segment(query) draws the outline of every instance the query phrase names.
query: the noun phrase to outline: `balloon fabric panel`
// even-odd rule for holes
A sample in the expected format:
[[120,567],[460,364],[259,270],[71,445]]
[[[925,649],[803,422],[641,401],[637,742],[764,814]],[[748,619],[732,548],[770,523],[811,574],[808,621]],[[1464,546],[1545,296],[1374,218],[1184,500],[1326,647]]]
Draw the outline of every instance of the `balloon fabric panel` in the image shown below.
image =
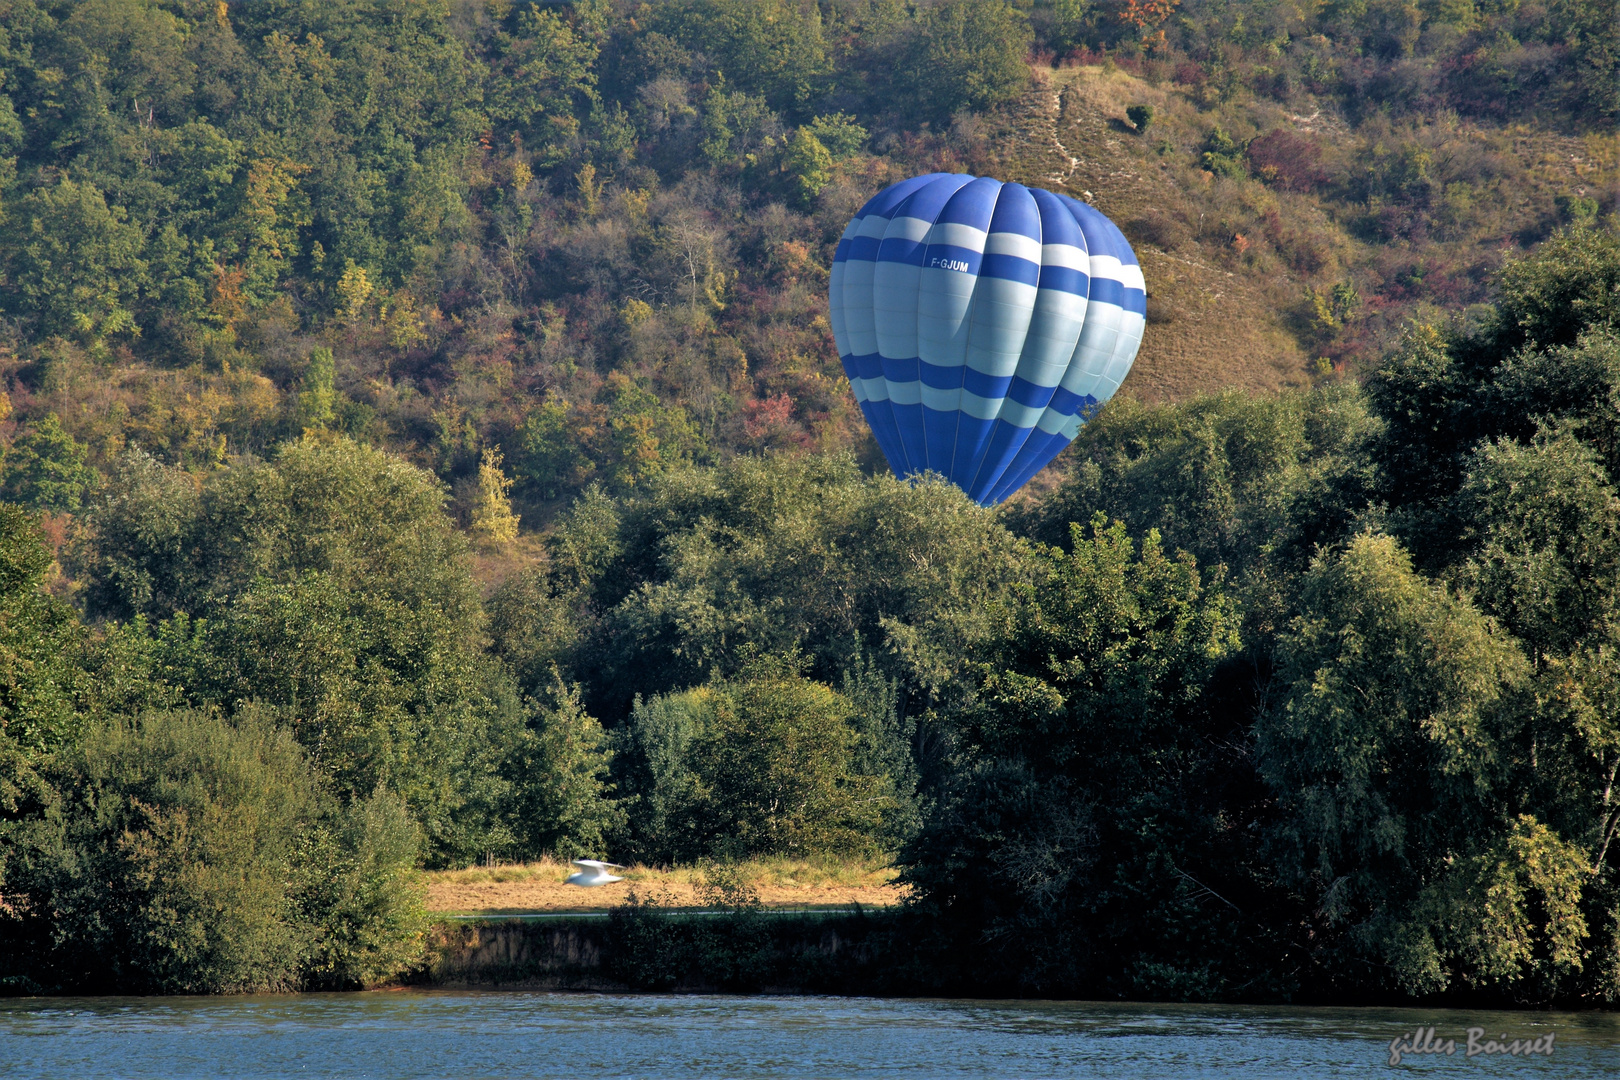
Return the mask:
[[1137,261],[1122,233],[1099,211],[1070,197],[981,177],[931,173],[893,184],[870,199],[845,230],[835,254],[830,283],[830,321],[850,386],[892,470],[901,477],[937,471],[982,505],[995,505],[1016,491],[1072,441],[1086,418],[1118,389],[1138,351],[1145,322],[1145,284]]

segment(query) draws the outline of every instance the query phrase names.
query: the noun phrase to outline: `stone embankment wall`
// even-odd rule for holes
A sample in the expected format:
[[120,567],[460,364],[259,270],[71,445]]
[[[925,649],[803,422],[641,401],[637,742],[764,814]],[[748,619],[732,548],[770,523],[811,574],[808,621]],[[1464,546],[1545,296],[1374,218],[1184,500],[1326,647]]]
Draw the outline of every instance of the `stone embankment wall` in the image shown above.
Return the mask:
[[898,914],[889,911],[842,913],[688,912],[642,909],[615,912],[609,917],[485,920],[439,924],[433,932],[429,963],[415,982],[446,987],[498,987],[557,990],[631,990],[777,992],[877,992],[880,986],[897,990]]

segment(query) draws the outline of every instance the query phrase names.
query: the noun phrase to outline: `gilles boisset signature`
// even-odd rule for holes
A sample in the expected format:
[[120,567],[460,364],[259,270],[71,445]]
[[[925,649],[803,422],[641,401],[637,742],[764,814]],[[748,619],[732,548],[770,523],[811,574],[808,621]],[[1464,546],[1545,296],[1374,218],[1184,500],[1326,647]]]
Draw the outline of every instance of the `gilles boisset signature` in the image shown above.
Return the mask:
[[[1463,1050],[1467,1058],[1488,1055],[1526,1056],[1535,1054],[1552,1055],[1554,1047],[1554,1033],[1548,1033],[1533,1039],[1508,1039],[1506,1034],[1501,1035],[1500,1040],[1484,1040],[1485,1027],[1472,1027],[1467,1029]],[[1434,1027],[1419,1027],[1411,1034],[1398,1035],[1389,1045],[1389,1066],[1400,1065],[1403,1055],[1455,1054],[1458,1050],[1457,1039],[1437,1039]]]

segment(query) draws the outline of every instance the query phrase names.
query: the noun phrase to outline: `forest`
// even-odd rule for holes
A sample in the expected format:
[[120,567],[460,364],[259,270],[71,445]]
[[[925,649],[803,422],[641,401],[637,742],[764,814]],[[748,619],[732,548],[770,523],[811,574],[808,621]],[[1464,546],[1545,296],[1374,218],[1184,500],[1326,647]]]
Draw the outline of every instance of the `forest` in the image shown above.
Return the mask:
[[[0,0],[0,992],[209,993],[381,986],[423,959],[421,870],[544,855],[687,865],[764,856],[892,861],[911,890],[905,909],[910,987],[982,995],[1613,1006],[1620,1001],[1620,37],[1608,0]],[[1143,373],[1028,490],[997,509],[974,503],[937,476],[895,479],[864,430],[827,321],[828,266],[849,217],[887,182],[933,169],[1078,185],[1131,164],[1174,190],[1150,208],[1097,185],[1150,274]],[[1248,338],[1235,345],[1195,328],[1200,300],[1157,293],[1147,253],[1228,278],[1236,317],[1274,328],[1259,383]],[[1074,78],[1120,98],[1054,181],[1025,136],[1040,101],[1055,97],[1058,132],[1082,106]]]

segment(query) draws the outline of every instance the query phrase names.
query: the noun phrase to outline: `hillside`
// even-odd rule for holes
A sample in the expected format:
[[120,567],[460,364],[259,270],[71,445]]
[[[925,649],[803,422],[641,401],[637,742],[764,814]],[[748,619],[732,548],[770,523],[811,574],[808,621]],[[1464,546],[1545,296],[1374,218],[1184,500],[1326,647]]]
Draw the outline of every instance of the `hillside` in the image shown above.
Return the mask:
[[[1619,169],[1600,3],[1486,12],[1468,3],[1418,15],[1333,8],[1311,16],[1266,4],[1237,14],[1220,5],[920,4],[867,0],[781,7],[681,1],[643,10],[628,3],[413,5],[391,21],[372,4],[177,6],[115,0],[79,5],[10,0],[0,82],[3,204],[0,369],[9,406],[0,442],[31,436],[92,470],[38,508],[71,515],[89,484],[131,446],[200,471],[315,429],[336,431],[407,454],[453,487],[457,521],[470,528],[481,489],[506,478],[522,531],[536,533],[593,481],[620,492],[671,466],[757,452],[877,454],[842,380],[825,318],[826,270],[842,223],[883,184],[927,168],[975,170],[1090,197],[1133,238],[1152,291],[1146,340],[1125,392],[1146,401],[1175,401],[1207,389],[1297,387],[1378,362],[1409,320],[1443,321],[1489,299],[1493,268],[1563,225],[1609,213]],[[1145,132],[1126,119],[1130,105],[1153,108]],[[12,496],[39,502],[20,479]]]
[[[1489,275],[1509,252],[1533,243],[1565,219],[1572,199],[1612,199],[1620,189],[1620,133],[1567,134],[1526,123],[1503,125],[1438,116],[1355,129],[1331,100],[1200,105],[1198,85],[1150,82],[1112,64],[1035,68],[1031,87],[1016,103],[983,122],[975,140],[990,173],[1086,198],[1119,223],[1132,241],[1149,285],[1149,324],[1140,354],[1122,390],[1144,401],[1174,401],[1224,388],[1263,390],[1307,385],[1327,374],[1316,361],[1324,355],[1335,370],[1363,370],[1381,357],[1407,322],[1451,318],[1490,298]],[[1416,145],[1428,156],[1421,200],[1426,211],[1430,185],[1439,190],[1440,226],[1403,224],[1387,236],[1369,226],[1367,201],[1354,199],[1368,166]],[[1239,143],[1262,134],[1308,156],[1314,174],[1297,183],[1267,177],[1259,147],[1245,155]],[[1219,176],[1202,166],[1213,129],[1223,126],[1238,135],[1232,150],[1244,169]],[[1330,296],[1335,285],[1348,285],[1360,300],[1336,317],[1315,307],[1313,295]],[[1148,131],[1138,133],[1125,115],[1133,103],[1154,108]]]
[[1178,131],[1196,130],[1199,115],[1173,87],[1155,87],[1122,71],[1080,66],[1035,70],[1030,90],[987,128],[988,173],[1086,198],[1118,223],[1133,243],[1149,288],[1149,323],[1138,358],[1121,391],[1147,401],[1177,400],[1229,386],[1261,391],[1308,383],[1308,363],[1299,341],[1286,325],[1286,309],[1297,303],[1304,282],[1275,280],[1252,266],[1226,258],[1229,244],[1191,235],[1167,236],[1162,224],[1167,210],[1196,205],[1180,161],[1156,151],[1128,126],[1126,105],[1147,102],[1155,107],[1155,127],[1173,115]]

